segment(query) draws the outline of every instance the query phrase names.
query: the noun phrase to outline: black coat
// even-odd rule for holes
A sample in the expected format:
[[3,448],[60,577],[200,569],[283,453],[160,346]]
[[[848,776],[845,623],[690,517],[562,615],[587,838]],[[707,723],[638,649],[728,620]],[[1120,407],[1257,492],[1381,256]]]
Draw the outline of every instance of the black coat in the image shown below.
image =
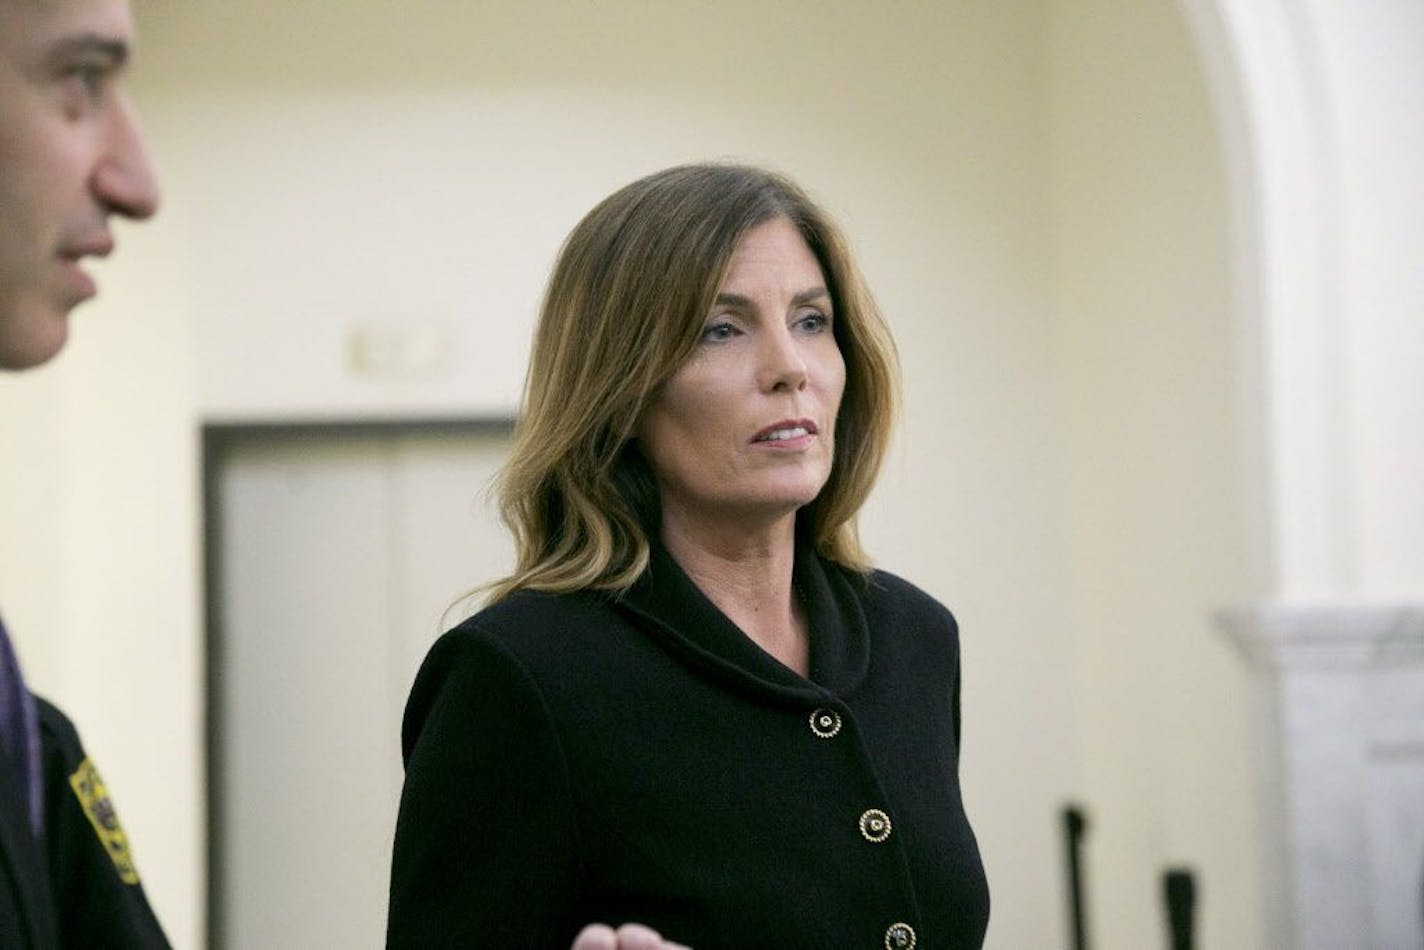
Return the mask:
[[129,950],[170,947],[145,897],[125,837],[98,773],[86,756],[73,725],[57,708],[37,698],[42,754],[45,807],[45,841],[36,843],[14,781],[0,781],[0,948],[109,948]]
[[800,551],[793,576],[807,607],[811,633],[809,681],[763,651],[708,601],[665,551],[655,550],[650,571],[621,601],[595,594],[516,593],[441,637],[422,666],[406,709],[403,732],[406,777],[395,840],[388,939],[390,946],[566,947],[587,922],[642,922],[694,948],[979,948],[987,925],[988,893],[977,845],[963,810],[957,776],[959,675],[957,629],[951,614],[917,587],[886,573],[864,579]]

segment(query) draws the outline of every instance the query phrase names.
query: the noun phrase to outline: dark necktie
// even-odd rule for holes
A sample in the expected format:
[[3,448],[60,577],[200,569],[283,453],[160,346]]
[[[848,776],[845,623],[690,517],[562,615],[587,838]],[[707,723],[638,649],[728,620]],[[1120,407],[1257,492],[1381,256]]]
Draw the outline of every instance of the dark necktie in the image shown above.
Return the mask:
[[0,752],[0,768],[5,768],[5,759],[15,772],[14,778],[27,808],[31,829],[38,841],[42,836],[43,824],[43,805],[40,766],[40,746],[37,712],[34,699],[25,686],[18,661],[4,627],[0,622]]

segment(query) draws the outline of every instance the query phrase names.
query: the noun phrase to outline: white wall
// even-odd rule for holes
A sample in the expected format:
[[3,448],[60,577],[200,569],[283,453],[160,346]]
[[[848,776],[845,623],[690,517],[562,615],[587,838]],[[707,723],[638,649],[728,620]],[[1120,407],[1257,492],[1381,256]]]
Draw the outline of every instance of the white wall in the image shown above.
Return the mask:
[[1269,509],[1268,596],[1284,605],[1363,604],[1417,599],[1424,588],[1424,555],[1417,541],[1424,524],[1418,484],[1424,472],[1424,442],[1418,435],[1424,414],[1424,390],[1413,358],[1424,341],[1417,316],[1424,285],[1416,259],[1424,221],[1424,186],[1418,179],[1424,144],[1417,117],[1424,102],[1424,10],[1408,0],[1376,0],[1347,4],[1282,0],[1177,0],[1192,18],[1209,64],[1216,108],[1231,166],[1244,303],[1257,378],[1251,397],[1261,405],[1254,435],[1264,447],[1262,499]]
[[[1062,635],[1046,274],[1042,16],[1034,4],[873,8],[860,4],[587,5],[430,4],[416,18],[407,3],[261,3],[210,7],[138,4],[143,46],[136,80],[169,194],[167,213],[150,227],[174,278],[149,292],[110,295],[116,323],[183,321],[193,336],[192,354],[177,351],[192,380],[155,376],[165,409],[187,418],[504,412],[515,405],[528,332],[546,271],[562,235],[595,200],[635,176],[680,160],[733,156],[785,168],[819,193],[846,224],[905,348],[909,414],[897,456],[868,518],[867,536],[881,560],[937,593],[961,613],[968,667],[966,789],[1001,910],[991,926],[991,946],[1016,947],[1056,943],[1062,915],[1053,809],[1071,784],[1070,641]],[[181,945],[198,942],[201,848],[191,824],[170,825],[154,798],[177,793],[195,813],[202,791],[188,738],[159,754],[104,749],[104,759],[131,756],[119,792],[159,909]],[[354,322],[441,327],[453,344],[447,371],[413,379],[363,379],[349,372],[346,335]],[[152,590],[197,589],[191,534],[149,537],[130,568],[175,576]],[[69,569],[69,595],[87,603],[111,583],[84,574],[121,555],[118,540]],[[181,615],[158,635],[185,664],[199,638],[195,611],[180,591]],[[192,475],[192,443],[151,458],[179,480]],[[192,693],[164,713],[192,727],[199,709]],[[155,489],[133,480],[130,504],[151,505]],[[191,509],[174,515],[196,531]]]
[[[0,424],[17,433],[33,466],[0,474],[2,514],[21,529],[0,541],[0,597],[35,681],[74,711],[115,791],[157,908],[180,947],[201,943],[203,879],[196,427],[202,419],[505,412],[515,406],[533,311],[559,240],[593,202],[629,179],[677,161],[722,156],[765,162],[798,176],[846,225],[902,345],[907,422],[864,527],[872,552],[955,608],[965,635],[966,794],[994,888],[991,948],[1064,944],[1057,805],[1079,795],[1093,808],[1091,884],[1100,947],[1152,946],[1161,930],[1155,876],[1164,861],[1193,863],[1204,872],[1205,945],[1226,947],[1251,930],[1254,906],[1237,674],[1204,628],[1204,610],[1245,594],[1236,517],[1241,516],[1224,186],[1201,78],[1179,17],[1165,0],[875,5],[852,2],[597,4],[322,2],[179,5],[138,0],[141,47],[135,79],[168,200],[157,222],[123,232],[123,251],[105,270],[105,297],[81,314],[77,344],[56,368],[0,384]],[[405,326],[447,335],[445,366],[411,379],[352,373],[347,338],[353,325]]]
[[1424,346],[1424,269],[1419,260],[1424,234],[1424,123],[1424,5],[1404,0],[1376,0],[1348,5],[1310,0],[1305,18],[1320,61],[1323,97],[1320,107],[1330,135],[1338,181],[1341,349],[1337,356],[1347,437],[1340,451],[1350,523],[1351,576],[1347,578],[1347,594],[1372,601],[1424,596],[1424,399],[1424,373],[1419,372]]
[[[1262,792],[1261,852],[1268,899],[1264,944],[1284,946],[1321,939],[1324,921],[1362,939],[1396,910],[1375,918],[1355,908],[1418,907],[1412,869],[1346,887],[1318,873],[1322,867],[1382,867],[1420,830],[1413,807],[1390,807],[1396,763],[1383,772],[1301,768],[1323,741],[1332,750],[1376,748],[1379,732],[1410,721],[1389,706],[1388,676],[1408,676],[1410,628],[1389,628],[1387,648],[1369,647],[1370,662],[1392,668],[1366,706],[1334,723],[1335,733],[1322,740],[1318,710],[1350,703],[1350,676],[1325,677],[1331,688],[1297,709],[1287,702],[1291,675],[1274,664],[1328,642],[1336,656],[1377,617],[1412,617],[1424,592],[1423,509],[1418,488],[1424,471],[1424,389],[1416,369],[1424,332],[1417,317],[1424,290],[1417,249],[1424,234],[1424,187],[1417,178],[1424,151],[1418,119],[1424,95],[1424,13],[1417,4],[1387,0],[1342,4],[1281,0],[1182,0],[1203,45],[1229,160],[1245,318],[1241,324],[1259,409],[1249,414],[1264,464],[1256,474],[1269,523],[1269,582],[1248,602],[1224,615],[1260,676],[1257,769]],[[1338,830],[1379,828],[1376,811],[1390,814],[1399,830],[1379,836]]]

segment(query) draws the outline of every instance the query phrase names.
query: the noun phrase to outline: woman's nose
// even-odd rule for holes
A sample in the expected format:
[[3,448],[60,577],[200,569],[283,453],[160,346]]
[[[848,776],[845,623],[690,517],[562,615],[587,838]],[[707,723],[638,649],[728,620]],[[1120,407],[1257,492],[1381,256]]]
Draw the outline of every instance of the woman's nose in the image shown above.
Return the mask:
[[763,362],[761,373],[763,388],[767,391],[796,391],[804,388],[807,382],[807,363],[789,329],[768,333],[764,339],[761,358]]

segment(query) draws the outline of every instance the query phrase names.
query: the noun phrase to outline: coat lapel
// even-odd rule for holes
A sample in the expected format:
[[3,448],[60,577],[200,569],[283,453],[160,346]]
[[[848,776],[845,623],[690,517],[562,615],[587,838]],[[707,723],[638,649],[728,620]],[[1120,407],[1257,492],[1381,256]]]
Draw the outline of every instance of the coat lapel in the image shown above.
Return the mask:
[[704,670],[735,685],[796,703],[824,701],[828,693],[841,698],[855,689],[866,675],[869,659],[869,640],[865,617],[850,580],[835,566],[826,564],[807,547],[798,546],[793,577],[807,609],[810,631],[810,677],[802,678],[759,647],[702,593],[660,543],[653,541],[648,570],[618,603],[635,616],[640,626],[670,649]]
[[26,809],[13,780],[13,767],[7,755],[0,751],[0,827],[0,887],[8,887],[14,895],[24,925],[27,929],[33,947],[47,949],[58,945],[47,861],[29,826]]

